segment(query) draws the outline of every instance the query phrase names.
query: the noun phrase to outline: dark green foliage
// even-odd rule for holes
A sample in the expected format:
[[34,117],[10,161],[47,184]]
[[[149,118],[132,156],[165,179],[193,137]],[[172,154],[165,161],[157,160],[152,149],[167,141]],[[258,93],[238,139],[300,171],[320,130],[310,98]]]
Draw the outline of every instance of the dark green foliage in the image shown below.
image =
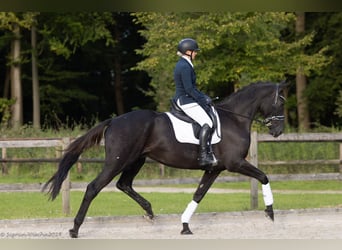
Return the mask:
[[326,54],[330,56],[332,61],[331,63],[323,67],[320,71],[313,74],[309,79],[309,83],[306,94],[309,102],[309,107],[311,119],[314,123],[326,126],[341,126],[342,122],[342,104],[339,100],[342,98],[340,90],[342,89],[342,75],[341,71],[342,63],[342,57],[339,55],[342,50],[342,31],[341,27],[342,19],[342,12],[331,12],[327,13],[307,13],[307,29],[316,32],[312,44],[306,49],[311,53],[318,50],[323,47],[327,47]]
[[233,92],[235,88],[256,80],[272,80],[279,81],[287,78],[290,84],[287,106],[289,110],[289,126],[297,127],[296,100],[294,78],[298,64],[303,65],[308,78],[308,86],[305,94],[308,99],[312,127],[323,126],[330,126],[340,127],[342,123],[342,76],[340,72],[342,60],[340,56],[342,31],[341,26],[341,12],[326,12],[306,13],[306,34],[297,41],[294,34],[295,13],[273,12],[187,12],[171,13],[151,12],[147,13],[87,12],[64,13],[44,12],[2,12],[0,16],[0,95],[9,98],[4,85],[6,77],[11,36],[11,22],[19,22],[21,28],[22,56],[21,60],[24,101],[24,123],[30,124],[32,117],[32,102],[30,26],[35,20],[38,32],[38,57],[41,98],[41,121],[46,125],[56,128],[64,124],[72,127],[74,123],[86,123],[91,126],[95,119],[103,120],[118,113],[115,78],[115,68],[118,61],[120,66],[124,112],[141,108],[168,110],[170,98],[173,94],[173,67],[177,58],[175,48],[180,38],[192,36],[198,40],[201,50],[195,62],[199,87],[211,96],[223,97]]
[[[158,103],[158,109],[165,111],[168,107],[168,101],[173,91],[173,68],[177,59],[176,48],[179,41],[185,37],[191,37],[197,40],[201,49],[195,61],[195,67],[200,88],[213,90],[226,89],[231,89],[234,84],[245,85],[255,81],[266,80],[280,81],[289,75],[295,75],[298,65],[305,65],[304,70],[307,75],[318,70],[328,62],[323,50],[310,54],[301,53],[302,49],[311,42],[313,34],[309,34],[298,40],[285,41],[282,36],[282,31],[294,25],[295,17],[294,13],[274,12],[235,12],[205,13],[153,13],[136,13],[137,21],[147,28],[140,33],[148,40],[139,52],[147,57],[138,64],[138,68],[147,71],[152,78],[151,85],[153,89],[154,100]],[[213,92],[209,95],[222,96],[220,92]]]

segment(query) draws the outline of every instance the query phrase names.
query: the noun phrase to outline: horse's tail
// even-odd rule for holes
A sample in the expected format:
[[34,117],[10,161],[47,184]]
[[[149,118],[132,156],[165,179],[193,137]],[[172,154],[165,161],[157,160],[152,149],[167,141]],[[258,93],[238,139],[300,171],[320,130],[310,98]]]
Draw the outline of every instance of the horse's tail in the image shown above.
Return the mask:
[[86,150],[95,145],[101,144],[100,143],[104,133],[105,128],[109,125],[112,119],[107,119],[88,131],[88,132],[71,143],[66,150],[59,164],[57,172],[51,177],[43,187],[42,190],[43,192],[51,182],[49,190],[51,200],[55,199],[59,193],[61,186],[73,164],[77,161],[80,155]]

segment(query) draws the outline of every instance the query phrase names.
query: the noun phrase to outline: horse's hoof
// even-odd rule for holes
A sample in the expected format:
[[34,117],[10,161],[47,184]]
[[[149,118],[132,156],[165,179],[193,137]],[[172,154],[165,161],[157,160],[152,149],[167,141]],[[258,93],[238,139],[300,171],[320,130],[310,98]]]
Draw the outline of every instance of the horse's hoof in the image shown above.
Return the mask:
[[155,220],[155,219],[154,215],[144,214],[146,215],[142,215],[144,216],[142,217],[148,221],[153,223]]
[[190,229],[184,229],[181,231],[181,235],[192,235],[193,234]]
[[193,234],[190,229],[189,226],[189,224],[187,223],[183,223],[183,228],[181,232],[181,235],[192,235]]
[[274,214],[272,204],[271,206],[267,206],[265,210],[264,209],[265,213],[265,216],[271,220],[274,221]]
[[70,237],[73,238],[78,238],[78,231],[77,233],[74,229],[70,229],[69,232]]

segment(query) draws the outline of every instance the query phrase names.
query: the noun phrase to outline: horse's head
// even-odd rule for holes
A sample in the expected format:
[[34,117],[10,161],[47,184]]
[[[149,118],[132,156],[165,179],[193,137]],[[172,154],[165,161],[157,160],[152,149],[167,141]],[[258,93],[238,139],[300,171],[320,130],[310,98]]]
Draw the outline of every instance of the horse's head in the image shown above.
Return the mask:
[[[238,119],[238,122],[240,122],[246,125],[245,127],[250,127],[251,122],[254,120],[261,122],[269,128],[269,132],[272,136],[277,137],[283,132],[284,126],[284,105],[285,99],[283,95],[284,88],[288,85],[284,82],[278,84],[267,82],[256,82],[245,87],[234,93],[215,106],[222,112],[227,112]],[[256,119],[254,118],[257,113],[261,114],[264,120]]]
[[269,128],[269,132],[272,136],[277,137],[283,133],[284,125],[284,105],[285,99],[283,95],[283,91],[286,85],[285,81],[278,84],[274,85],[274,89],[264,98],[262,103],[260,107],[260,111],[264,117],[263,123]]

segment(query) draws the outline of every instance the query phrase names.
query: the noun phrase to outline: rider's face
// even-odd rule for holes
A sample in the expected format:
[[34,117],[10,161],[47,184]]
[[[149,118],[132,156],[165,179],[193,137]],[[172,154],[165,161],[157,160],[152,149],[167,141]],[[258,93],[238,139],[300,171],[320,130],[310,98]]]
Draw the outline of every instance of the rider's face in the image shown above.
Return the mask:
[[192,60],[194,60],[197,54],[197,52],[195,51],[193,51],[192,56]]
[[186,50],[186,56],[187,54],[190,58],[191,55],[191,60],[194,60],[197,54],[197,52],[196,51],[192,51],[188,50],[187,52]]

